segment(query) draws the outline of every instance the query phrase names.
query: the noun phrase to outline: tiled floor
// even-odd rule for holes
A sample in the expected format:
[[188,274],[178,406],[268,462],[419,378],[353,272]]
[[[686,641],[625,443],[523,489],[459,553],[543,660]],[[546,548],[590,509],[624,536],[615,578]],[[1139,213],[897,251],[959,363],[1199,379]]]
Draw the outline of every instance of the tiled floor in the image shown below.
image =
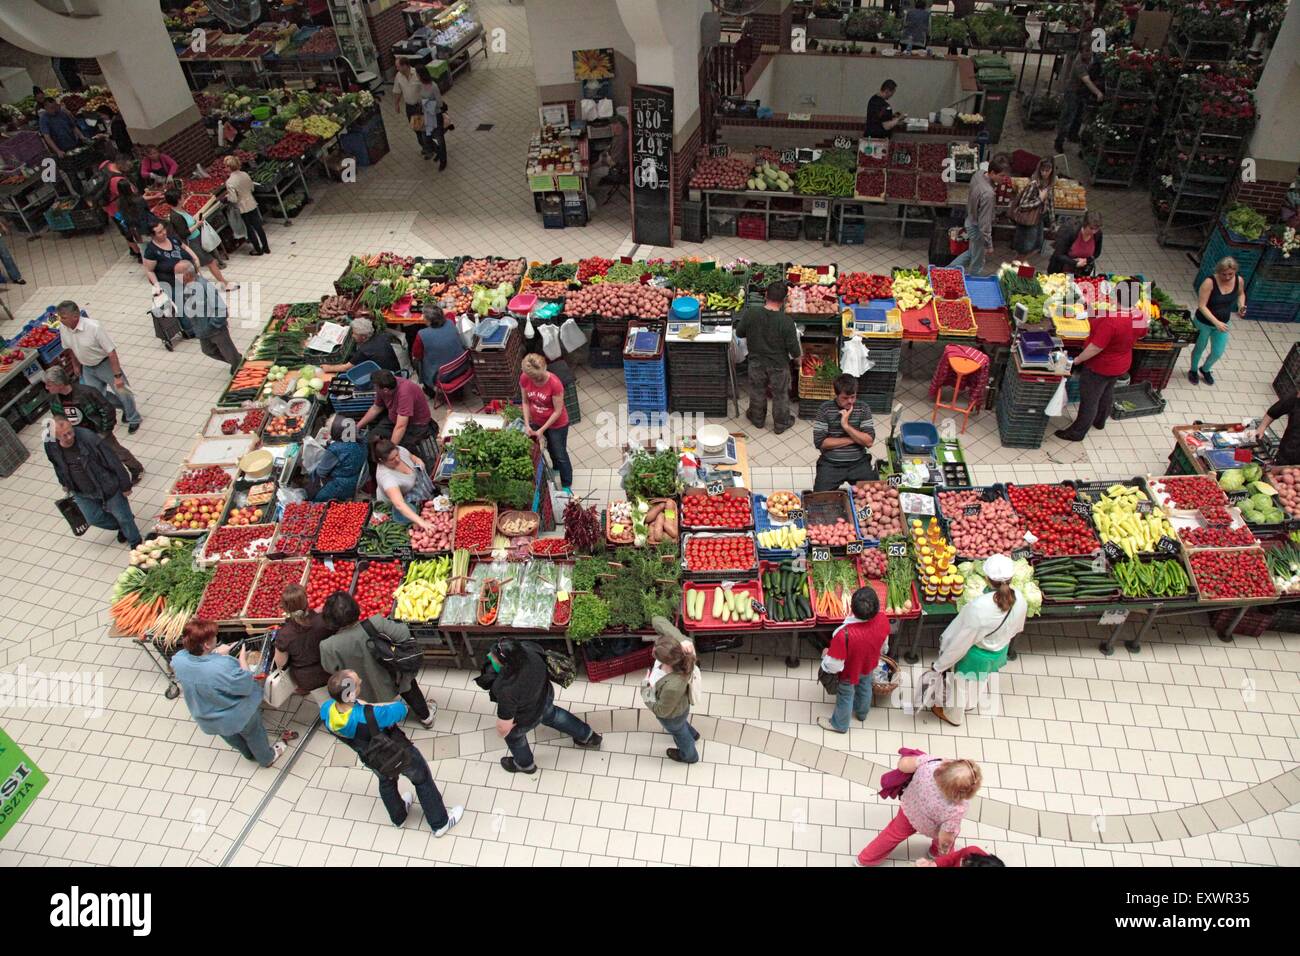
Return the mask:
[[[440,708],[434,731],[414,730],[449,803],[464,803],[470,812],[451,837],[435,841],[414,817],[401,830],[390,827],[367,772],[300,713],[293,724],[303,735],[285,766],[259,771],[195,727],[139,647],[106,635],[105,597],[125,558],[106,532],[72,538],[51,504],[57,493],[34,425],[21,435],[33,456],[0,485],[0,515],[10,531],[0,587],[8,599],[0,662],[6,672],[82,672],[102,680],[103,711],[8,707],[0,721],[51,777],[51,784],[0,847],[0,863],[203,864],[387,863],[845,865],[894,811],[869,786],[900,745],[978,759],[987,785],[961,836],[1021,865],[1151,865],[1299,864],[1300,652],[1280,633],[1221,644],[1197,617],[1157,627],[1140,654],[1098,655],[1096,626],[1035,626],[1003,676],[998,714],[974,716],[959,730],[882,705],[846,737],[824,734],[813,721],[829,710],[807,657],[793,670],[770,640],[704,659],[710,690],[697,725],[704,733],[703,762],[688,768],[662,758],[668,740],[645,721],[633,679],[573,685],[560,697],[608,734],[601,753],[584,753],[545,737],[537,751],[543,773],[521,780],[500,770],[489,702],[462,671],[427,668],[421,682]],[[523,146],[535,122],[532,69],[521,7],[481,1],[488,28],[504,27],[508,50],[459,80],[447,98],[458,128],[449,138],[451,164],[443,174],[422,161],[402,125],[392,122],[393,152],[355,184],[318,186],[315,205],[289,228],[271,226],[271,258],[234,257],[228,274],[258,288],[263,316],[274,303],[318,297],[354,250],[579,257],[630,249],[626,211],[603,207],[588,228],[542,231],[521,180]],[[48,236],[13,245],[29,284],[3,293],[21,323],[66,296],[78,300],[111,329],[142,404],[146,425],[126,442],[150,469],[132,499],[139,516],[156,511],[170,475],[224,383],[223,369],[186,342],[169,354],[151,334],[146,283],[114,237],[64,240]],[[1175,378],[1164,415],[1116,423],[1081,447],[1050,440],[1038,451],[1003,449],[989,414],[974,419],[964,439],[978,481],[1108,477],[1163,471],[1173,423],[1259,415],[1271,399],[1270,383],[1297,327],[1241,323],[1212,390]],[[1106,264],[1153,278],[1178,295],[1195,277],[1184,255],[1158,248],[1143,194],[1098,190],[1093,203],[1106,214]],[[583,420],[571,437],[576,492],[603,499],[616,485],[617,452],[596,442],[597,413],[617,407],[624,391],[618,371],[578,371]],[[824,250],[811,244],[717,240],[673,252],[815,261],[830,257],[852,270],[921,262],[925,244],[876,234],[868,245]],[[756,490],[810,485],[811,436],[805,423],[778,437],[733,419],[726,424],[749,433]],[[938,350],[921,345],[908,350],[898,397],[907,418],[928,416],[927,384]],[[1044,134],[1015,135],[1015,113],[1007,140],[1041,149]],[[925,850],[919,838],[895,854],[902,862]]]

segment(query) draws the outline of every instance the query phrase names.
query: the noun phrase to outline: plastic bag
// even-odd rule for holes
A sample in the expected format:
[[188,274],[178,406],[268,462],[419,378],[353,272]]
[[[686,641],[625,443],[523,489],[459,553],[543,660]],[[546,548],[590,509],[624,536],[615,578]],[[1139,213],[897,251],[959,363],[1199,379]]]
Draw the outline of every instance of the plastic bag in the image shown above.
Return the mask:
[[176,310],[170,296],[163,287],[154,288],[150,312],[154,317],[159,318],[176,317]]
[[543,325],[540,330],[542,341],[543,354],[550,360],[556,360],[562,357],[563,351],[561,347],[559,330],[553,325]]
[[526,322],[524,332],[525,339],[532,339],[535,335],[535,329],[532,322],[531,314],[526,318]]
[[745,361],[748,355],[748,348],[746,340],[739,337],[733,337],[730,347],[730,356],[733,365],[737,365]]
[[303,471],[310,473],[320,461],[326,451],[326,444],[316,437],[308,436],[302,441],[300,464]]
[[457,329],[462,345],[468,349],[472,347],[474,343],[475,329],[475,323],[467,315],[462,313],[457,319]]
[[861,339],[855,336],[847,341],[843,346],[840,365],[843,373],[855,376],[862,375],[873,366],[868,357],[868,351]]
[[1067,392],[1066,387],[1066,380],[1062,379],[1057,389],[1045,410],[1045,415],[1050,418],[1065,414]]
[[200,244],[203,250],[210,253],[215,252],[221,245],[222,241],[218,232],[205,220],[202,223],[200,229]]
[[608,98],[603,98],[596,103],[597,119],[611,119],[614,113],[614,107],[613,100]]
[[570,318],[564,321],[559,329],[559,340],[564,349],[571,352],[577,350],[587,343],[587,338],[574,320]]
[[597,119],[597,107],[596,100],[585,98],[580,101],[580,113],[583,120],[589,122]]

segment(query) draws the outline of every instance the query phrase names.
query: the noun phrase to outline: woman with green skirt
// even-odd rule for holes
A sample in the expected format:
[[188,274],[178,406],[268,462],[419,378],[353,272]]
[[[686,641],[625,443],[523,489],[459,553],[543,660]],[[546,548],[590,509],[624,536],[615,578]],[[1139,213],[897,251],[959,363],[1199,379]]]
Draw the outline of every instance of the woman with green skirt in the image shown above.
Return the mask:
[[1010,580],[1014,572],[1013,561],[1005,555],[994,554],[984,562],[983,571],[989,589],[967,604],[942,634],[939,655],[932,667],[944,679],[934,685],[945,687],[944,699],[936,702],[930,709],[936,716],[953,726],[962,726],[965,709],[973,709],[973,695],[962,691],[974,691],[973,682],[982,681],[1006,664],[1010,642],[1024,629],[1027,612],[1027,600],[1011,587]]

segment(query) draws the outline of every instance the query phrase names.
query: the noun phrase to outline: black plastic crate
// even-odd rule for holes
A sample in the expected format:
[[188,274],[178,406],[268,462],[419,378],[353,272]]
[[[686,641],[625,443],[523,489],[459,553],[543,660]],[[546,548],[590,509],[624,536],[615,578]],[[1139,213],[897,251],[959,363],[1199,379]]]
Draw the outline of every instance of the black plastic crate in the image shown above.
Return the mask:
[[724,396],[720,398],[685,395],[674,393],[669,397],[669,410],[673,412],[698,413],[713,417],[723,418],[728,416],[728,399]]
[[873,370],[858,376],[858,386],[860,392],[870,392],[874,393],[895,391],[899,375],[897,371],[886,371],[880,372]]
[[589,350],[589,367],[594,368],[622,368],[622,351],[621,347],[610,348],[593,346]]
[[[1113,404],[1110,416],[1117,420],[1153,415],[1162,413],[1166,406],[1166,402],[1152,384],[1148,382],[1113,388],[1112,396]],[[1125,401],[1136,405],[1133,409],[1125,410],[1120,407],[1120,403]]]
[[820,408],[825,400],[819,399],[799,399],[797,402],[797,418],[805,420],[813,420],[816,418]]

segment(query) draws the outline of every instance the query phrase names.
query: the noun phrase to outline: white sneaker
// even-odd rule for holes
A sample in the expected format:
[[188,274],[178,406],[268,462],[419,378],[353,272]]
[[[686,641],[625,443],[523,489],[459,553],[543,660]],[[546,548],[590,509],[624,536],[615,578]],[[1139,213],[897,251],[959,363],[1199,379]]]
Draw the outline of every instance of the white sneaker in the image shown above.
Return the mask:
[[442,827],[434,832],[434,837],[439,838],[443,836],[453,827],[458,823],[463,816],[464,810],[464,806],[454,806],[448,812],[448,822]]
[[427,701],[430,713],[428,718],[419,721],[425,729],[432,729],[437,712],[437,704],[431,701]]
[[[416,796],[413,791],[409,791],[401,795],[407,815],[408,815],[415,800]],[[403,824],[405,823],[405,817],[403,820]],[[400,827],[402,824],[398,824]]]
[[278,760],[287,750],[287,745],[283,742],[277,742],[272,746],[273,754],[273,759],[271,763],[266,766],[274,766]]

